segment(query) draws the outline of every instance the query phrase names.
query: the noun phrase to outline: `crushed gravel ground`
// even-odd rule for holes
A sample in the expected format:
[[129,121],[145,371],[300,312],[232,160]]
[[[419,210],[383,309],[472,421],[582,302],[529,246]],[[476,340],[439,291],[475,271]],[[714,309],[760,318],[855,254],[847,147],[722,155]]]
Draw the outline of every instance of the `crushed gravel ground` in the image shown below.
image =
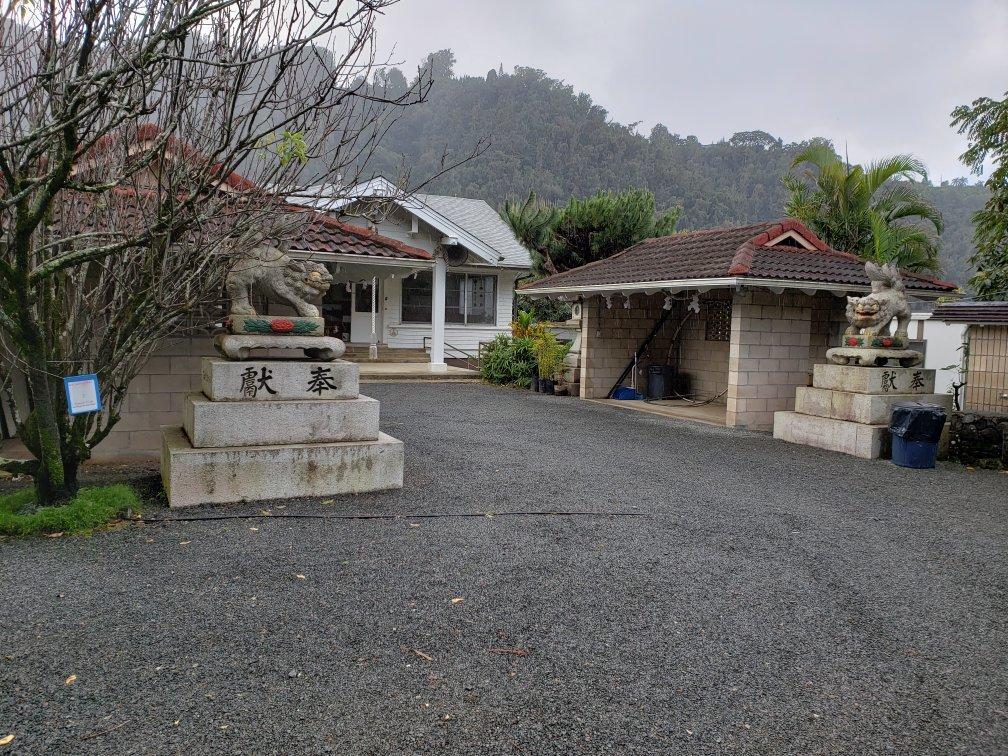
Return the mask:
[[[600,753],[987,754],[1008,752],[1008,475],[941,464],[935,471],[913,471],[777,442],[767,436],[725,430],[564,399],[470,384],[371,384],[365,392],[382,399],[382,428],[407,444],[406,488],[394,493],[192,511],[150,510],[153,517],[245,515],[249,518],[132,525],[86,537],[0,542],[0,734],[15,737],[0,753],[524,753]],[[264,508],[273,513],[388,515],[387,519],[293,519],[257,516]]]

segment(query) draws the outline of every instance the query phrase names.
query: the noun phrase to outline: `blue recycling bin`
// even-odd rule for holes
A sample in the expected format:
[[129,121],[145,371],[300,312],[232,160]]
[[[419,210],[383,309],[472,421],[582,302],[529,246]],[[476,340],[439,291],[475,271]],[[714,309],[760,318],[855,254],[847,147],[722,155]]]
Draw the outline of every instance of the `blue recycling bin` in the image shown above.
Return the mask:
[[945,409],[941,406],[919,402],[910,402],[894,405],[891,416],[890,428],[892,445],[892,462],[898,466],[917,469],[933,469],[937,458],[938,446],[946,417]]

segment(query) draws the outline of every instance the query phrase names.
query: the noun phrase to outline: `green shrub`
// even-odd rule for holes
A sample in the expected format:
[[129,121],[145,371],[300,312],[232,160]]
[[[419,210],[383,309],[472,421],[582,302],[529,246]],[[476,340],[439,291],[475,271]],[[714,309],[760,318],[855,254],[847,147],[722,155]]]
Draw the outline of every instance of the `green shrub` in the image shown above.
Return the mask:
[[545,323],[537,321],[531,311],[521,310],[518,314],[518,318],[510,324],[512,337],[516,339],[528,339],[532,341],[536,341],[542,338],[549,333]]
[[560,343],[553,333],[547,332],[535,341],[534,347],[537,363],[539,379],[555,379],[563,367],[563,361],[570,347],[567,343]]
[[130,487],[121,484],[104,487],[81,489],[68,504],[41,508],[27,512],[21,511],[33,502],[34,491],[30,488],[0,496],[0,535],[24,536],[58,532],[71,533],[85,531],[104,525],[129,509],[138,510],[140,505],[138,497]]
[[483,349],[480,368],[483,376],[487,381],[498,384],[528,387],[536,369],[536,362],[534,342],[527,338],[515,338],[501,334]]

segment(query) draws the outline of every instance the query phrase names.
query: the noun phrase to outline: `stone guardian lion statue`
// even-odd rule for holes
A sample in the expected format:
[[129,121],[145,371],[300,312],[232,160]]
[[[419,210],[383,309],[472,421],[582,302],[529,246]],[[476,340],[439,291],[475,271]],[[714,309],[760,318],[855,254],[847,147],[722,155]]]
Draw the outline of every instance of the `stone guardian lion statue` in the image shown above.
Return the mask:
[[252,305],[249,294],[252,289],[270,299],[287,303],[296,309],[299,316],[316,318],[320,316],[318,308],[307,300],[320,297],[329,289],[333,279],[326,267],[319,263],[292,259],[282,248],[265,244],[260,244],[236,260],[225,280],[226,290],[230,300],[230,315],[254,316],[258,314]]
[[898,267],[890,262],[881,266],[868,261],[865,266],[866,273],[871,281],[872,292],[864,297],[847,297],[846,315],[850,325],[845,332],[845,336],[875,336],[886,334],[890,323],[894,318],[897,322],[897,329],[894,336],[906,344],[911,315],[905,289]]

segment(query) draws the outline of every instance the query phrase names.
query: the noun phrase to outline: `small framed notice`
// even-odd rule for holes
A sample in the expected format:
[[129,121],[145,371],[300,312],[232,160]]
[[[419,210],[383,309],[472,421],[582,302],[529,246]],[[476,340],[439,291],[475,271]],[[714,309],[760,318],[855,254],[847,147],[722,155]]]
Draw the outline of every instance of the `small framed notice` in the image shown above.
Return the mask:
[[102,407],[97,375],[93,374],[85,374],[86,375],[68,376],[63,378],[65,388],[67,405],[70,414],[74,415],[101,411]]

